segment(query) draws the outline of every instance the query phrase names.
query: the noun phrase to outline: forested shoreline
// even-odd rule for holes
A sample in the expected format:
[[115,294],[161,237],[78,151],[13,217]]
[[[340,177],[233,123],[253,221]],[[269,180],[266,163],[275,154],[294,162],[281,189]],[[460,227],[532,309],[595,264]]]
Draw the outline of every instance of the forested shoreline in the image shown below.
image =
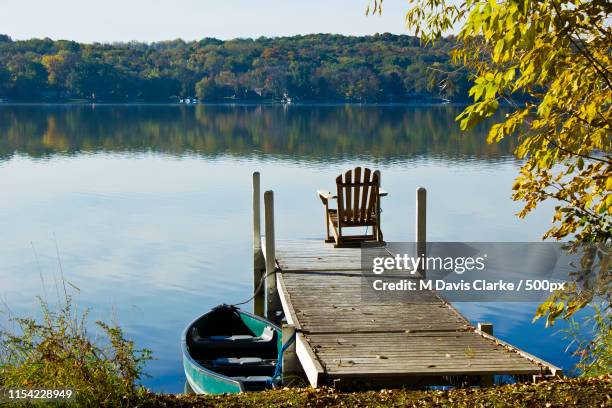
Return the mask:
[[17,41],[0,34],[0,98],[5,101],[70,101],[78,100],[104,102],[175,102],[182,98],[198,98],[202,101],[277,101],[290,99],[294,101],[359,102],[465,101],[470,84],[467,71],[453,65],[449,54],[456,40],[452,37],[439,40],[433,45],[423,46],[417,37],[387,34],[359,37],[325,34],[315,34],[276,38],[238,39],[223,41],[211,38],[188,42],[181,40],[147,43],[83,44],[67,40],[36,39]]

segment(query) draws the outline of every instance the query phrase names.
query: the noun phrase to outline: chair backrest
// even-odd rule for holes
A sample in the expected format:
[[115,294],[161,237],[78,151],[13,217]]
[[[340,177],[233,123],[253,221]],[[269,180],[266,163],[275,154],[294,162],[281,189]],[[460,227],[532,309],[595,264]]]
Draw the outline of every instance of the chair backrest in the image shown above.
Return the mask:
[[350,170],[336,178],[338,207],[338,222],[342,225],[361,225],[373,223],[379,210],[380,173],[366,168],[357,167],[353,170]]

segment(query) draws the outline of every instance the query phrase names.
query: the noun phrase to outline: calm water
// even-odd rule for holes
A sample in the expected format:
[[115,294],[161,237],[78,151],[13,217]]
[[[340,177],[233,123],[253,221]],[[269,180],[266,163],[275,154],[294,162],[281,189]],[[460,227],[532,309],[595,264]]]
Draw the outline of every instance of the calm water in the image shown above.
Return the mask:
[[[381,169],[383,188],[391,193],[384,201],[383,227],[387,241],[414,240],[414,193],[417,185],[428,188],[428,238],[432,241],[537,241],[548,226],[551,214],[547,206],[521,221],[514,216],[521,206],[510,199],[512,182],[519,165],[511,156],[512,144],[486,145],[482,128],[462,135],[452,120],[462,110],[458,107],[320,106],[261,107],[255,106],[0,106],[0,298],[16,316],[35,312],[37,294],[55,299],[54,281],[60,276],[60,263],[65,279],[80,289],[74,295],[81,306],[92,308],[92,319],[117,320],[140,346],[152,349],[156,358],[148,367],[147,387],[170,392],[181,392],[184,383],[179,344],[180,334],[186,323],[220,302],[239,302],[250,296],[252,255],[251,230],[251,173],[260,170],[264,189],[274,189],[278,238],[321,239],[324,231],[322,207],[314,191],[321,188],[333,188],[333,179],[341,171],[359,164]],[[493,321],[496,335],[568,370],[574,363],[564,352],[563,336],[530,321],[536,305],[524,303],[465,303],[456,305],[471,321]]]

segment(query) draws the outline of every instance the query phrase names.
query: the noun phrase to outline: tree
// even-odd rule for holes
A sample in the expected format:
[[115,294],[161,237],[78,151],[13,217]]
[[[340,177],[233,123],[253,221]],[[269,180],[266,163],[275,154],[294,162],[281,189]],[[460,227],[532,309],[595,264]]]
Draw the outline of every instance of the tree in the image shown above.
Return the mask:
[[204,77],[203,79],[196,83],[195,88],[196,96],[201,100],[205,101],[212,100],[216,97],[217,91],[216,83],[212,77]]
[[78,60],[78,56],[71,52],[67,51],[60,51],[59,53],[51,55],[44,55],[41,60],[42,65],[45,67],[48,73],[48,84],[55,87],[63,88],[67,86],[67,80],[70,73],[73,69]]
[[111,65],[95,61],[83,61],[75,66],[66,79],[69,88],[78,96],[89,99],[111,99],[113,100],[125,98],[126,93],[125,89],[129,83],[129,78],[120,78],[116,70]]
[[8,90],[10,86],[10,73],[6,68],[1,65],[0,66],[0,96],[3,96]]
[[32,99],[40,97],[42,93],[46,88],[46,78],[47,74],[45,69],[39,62],[33,61],[29,55],[25,54],[11,60],[7,65],[8,70],[10,73],[11,80],[9,86],[9,94],[14,97],[21,99]]
[[[612,138],[611,130],[612,74],[610,18],[612,7],[607,0],[466,0],[458,4],[447,0],[410,0],[405,23],[427,43],[434,43],[457,24],[460,28],[457,47],[452,51],[453,62],[463,64],[475,78],[469,94],[474,100],[457,118],[462,129],[468,129],[490,117],[500,108],[500,102],[507,104],[509,111],[505,119],[489,126],[488,142],[496,142],[506,138],[515,138],[520,142],[515,153],[524,163],[514,185],[513,199],[524,201],[525,205],[518,215],[523,218],[543,201],[554,200],[556,204],[552,227],[544,233],[544,238],[569,239],[578,242],[604,243],[600,259],[604,267],[598,276],[599,290],[558,292],[538,309],[536,317],[545,316],[550,324],[559,316],[569,317],[599,294],[606,294],[609,308],[611,282],[608,262],[612,237]],[[373,13],[381,12],[382,0],[373,0]],[[527,103],[518,103],[515,98],[527,96]]]

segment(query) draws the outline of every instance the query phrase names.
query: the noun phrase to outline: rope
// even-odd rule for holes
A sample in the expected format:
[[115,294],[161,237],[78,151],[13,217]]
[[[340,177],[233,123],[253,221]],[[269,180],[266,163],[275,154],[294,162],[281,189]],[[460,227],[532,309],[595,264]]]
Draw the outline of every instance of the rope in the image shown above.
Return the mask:
[[[282,361],[283,355],[286,350],[290,346],[295,342],[296,338],[296,331],[293,334],[281,348],[279,351],[277,358],[277,361],[273,375],[267,382],[269,386],[273,386],[277,384],[282,378]],[[232,307],[243,305],[249,302],[254,299],[261,290],[265,281],[267,277],[271,275],[275,275],[280,269],[277,264],[273,271],[266,273],[261,277],[257,287],[252,296],[244,301],[230,305]]]
[[277,384],[282,378],[282,365],[283,355],[286,350],[295,342],[296,338],[296,331],[293,334],[282,347],[279,351],[277,358],[277,362],[275,368],[273,376],[267,381],[269,386],[273,386]]
[[249,302],[254,299],[261,290],[265,281],[265,279],[269,276],[277,273],[278,268],[275,268],[274,271],[267,273],[262,276],[258,285],[252,296],[250,297],[246,300],[242,302],[232,304],[232,305],[237,306],[243,305]]

